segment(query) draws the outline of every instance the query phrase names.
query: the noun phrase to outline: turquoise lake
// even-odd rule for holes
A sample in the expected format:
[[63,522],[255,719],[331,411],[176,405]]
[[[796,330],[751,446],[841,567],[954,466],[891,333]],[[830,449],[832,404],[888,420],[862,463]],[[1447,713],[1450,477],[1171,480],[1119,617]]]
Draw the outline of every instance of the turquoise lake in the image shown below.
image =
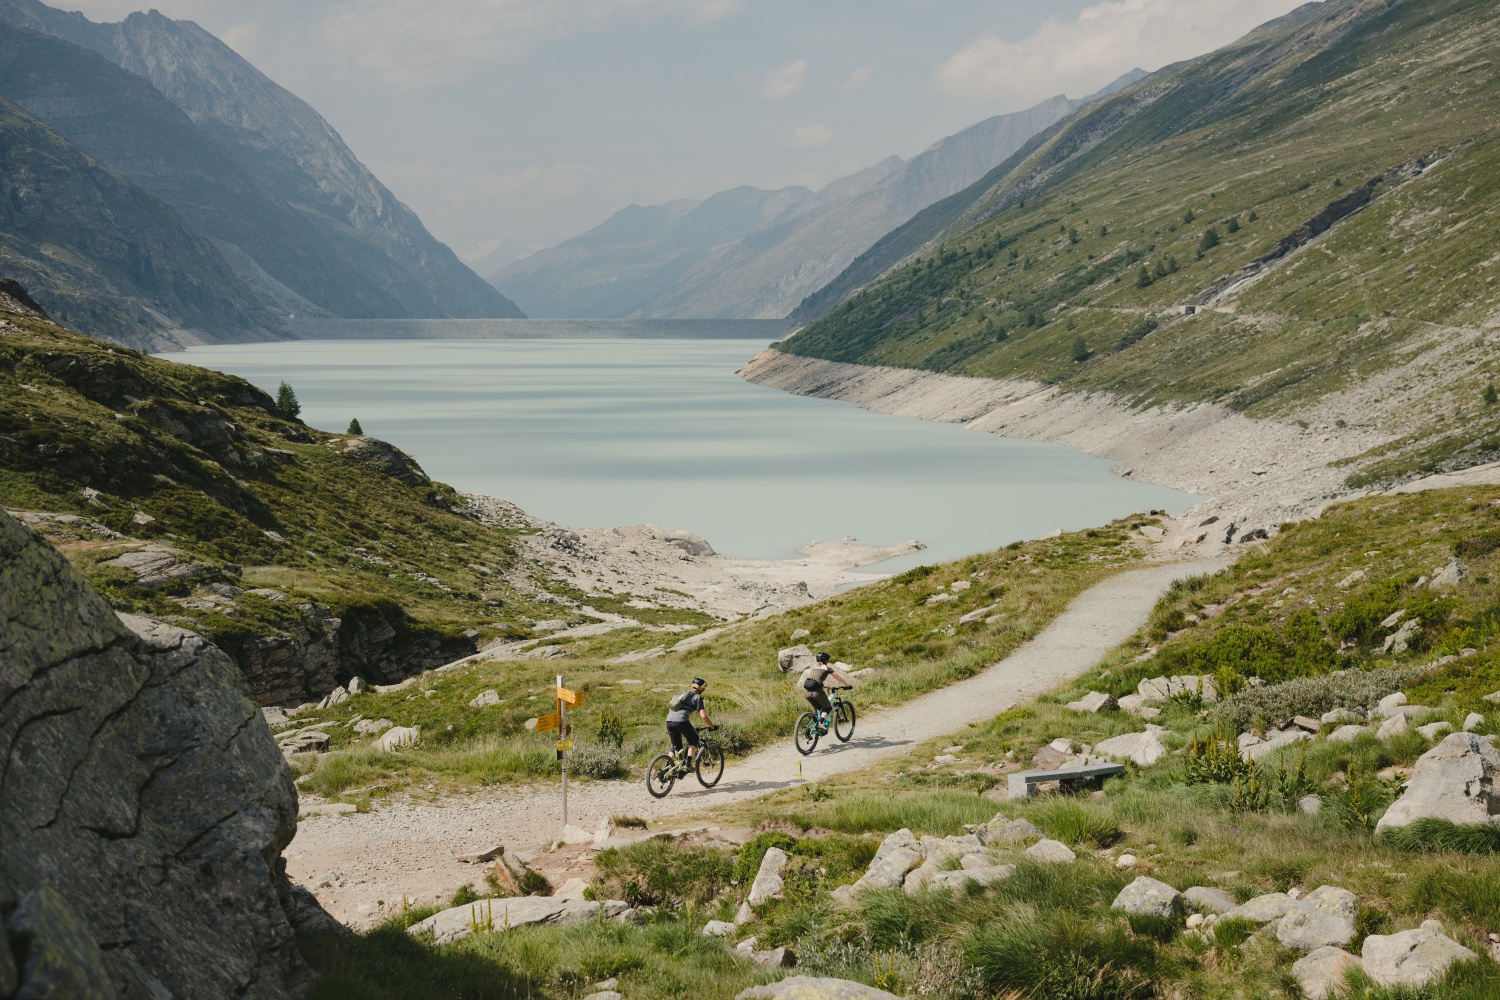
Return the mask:
[[[365,433],[390,441],[415,456],[429,474],[460,489],[506,498],[542,518],[582,528],[648,522],[697,532],[724,554],[757,558],[789,557],[811,540],[839,540],[848,534],[873,545],[920,538],[929,548],[920,555],[886,563],[885,570],[954,558],[1060,529],[1084,528],[1148,507],[1177,511],[1196,502],[1189,494],[1115,477],[1110,462],[1068,448],[967,431],[962,427],[870,413],[848,403],[805,398],[745,383],[734,373],[773,337],[693,339],[691,325],[673,324],[666,339],[644,339],[634,330],[615,338],[606,320],[581,331],[575,321],[515,321],[504,339],[357,339],[317,340],[197,347],[165,357],[241,376],[273,394],[283,379],[295,387],[307,424],[339,432],[357,417]],[[540,339],[513,332],[540,329]]]

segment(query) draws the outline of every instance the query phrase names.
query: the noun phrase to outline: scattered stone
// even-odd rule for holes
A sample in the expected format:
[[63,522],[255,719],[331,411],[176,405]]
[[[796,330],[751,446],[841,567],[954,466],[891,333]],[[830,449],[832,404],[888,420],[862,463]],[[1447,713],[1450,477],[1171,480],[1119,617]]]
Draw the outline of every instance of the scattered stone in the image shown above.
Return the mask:
[[1379,727],[1376,732],[1377,738],[1383,741],[1390,739],[1407,731],[1408,727],[1407,717],[1403,714],[1396,714],[1386,719]]
[[991,867],[996,864],[995,860],[988,855],[973,853],[966,853],[960,859],[960,869],[965,870],[979,870]]
[[1044,837],[1044,833],[1027,819],[1021,818],[1007,822],[1003,822],[997,827],[985,831],[980,836],[986,846],[1011,846],[1031,839]]
[[1335,724],[1356,722],[1360,720],[1359,716],[1347,709],[1339,708],[1326,713],[1322,716],[1320,721],[1324,724]]
[[1373,730],[1366,726],[1358,725],[1344,725],[1329,734],[1329,740],[1344,742],[1352,742],[1361,735],[1372,734]]
[[393,727],[392,721],[386,718],[372,720],[368,719],[362,719],[354,724],[353,731],[359,734],[377,734]]
[[299,815],[305,817],[332,816],[348,814],[357,812],[357,806],[351,803],[311,803],[300,808]]
[[972,587],[972,581],[966,580],[959,580],[950,584],[949,589],[954,592],[961,592],[966,591]]
[[327,734],[316,730],[302,730],[287,735],[280,739],[278,745],[283,754],[290,756],[294,754],[314,752],[320,752],[328,746],[330,738]]
[[1161,714],[1161,710],[1153,706],[1147,704],[1145,699],[1139,694],[1133,694],[1120,697],[1117,701],[1118,707],[1122,710],[1147,720],[1155,718]]
[[1442,734],[1452,731],[1453,727],[1450,723],[1444,721],[1440,721],[1417,727],[1416,731],[1431,743],[1437,741]]
[[1185,924],[1186,928],[1190,930],[1196,929],[1202,926],[1206,921],[1205,915],[1198,913],[1193,913],[1187,917]]
[[851,910],[859,909],[856,899],[856,888],[852,885],[841,885],[831,891],[830,896],[834,903],[841,908]]
[[576,876],[569,879],[553,892],[552,898],[568,900],[584,900],[589,884],[585,879]]
[[1096,752],[1108,756],[1128,759],[1140,766],[1149,766],[1154,764],[1167,754],[1167,749],[1161,742],[1158,734],[1166,731],[1161,727],[1148,724],[1145,732],[1126,734],[1101,741],[1094,748]]
[[786,977],[775,983],[747,988],[737,995],[736,1000],[901,1000],[896,995],[858,982],[833,978],[818,978],[803,976]]
[[1420,988],[1441,977],[1453,962],[1471,960],[1477,957],[1474,952],[1445,936],[1439,921],[1427,920],[1419,928],[1388,935],[1371,935],[1365,938],[1362,950],[1362,962],[1365,973],[1378,985],[1384,987],[1407,986]]
[[[291,724],[291,719],[281,707],[262,707],[261,713],[268,726],[273,729],[286,727]],[[1480,716],[1481,723],[1484,718]]]
[[1338,582],[1337,587],[1341,589],[1346,589],[1365,579],[1367,575],[1364,570],[1357,569]]
[[972,611],[961,616],[958,620],[960,624],[970,624],[985,618],[991,614],[998,606],[997,604],[992,604],[985,607]]
[[750,958],[755,950],[758,943],[758,936],[752,936],[740,942],[735,947],[735,951],[747,958]]
[[1406,652],[1412,640],[1420,629],[1421,623],[1419,619],[1413,618],[1402,623],[1398,630],[1387,637],[1382,646],[1382,653],[1391,653],[1399,655]]
[[1135,867],[1139,862],[1138,857],[1132,854],[1127,853],[1120,856],[1116,859],[1116,867],[1122,869],[1127,869]]
[[1408,703],[1408,697],[1402,692],[1397,691],[1380,699],[1374,712],[1377,717],[1385,718],[1397,713],[1397,709]]
[[407,932],[417,938],[430,937],[433,944],[442,945],[467,938],[476,928],[481,931],[538,924],[569,926],[602,918],[624,923],[636,913],[625,903],[616,899],[602,902],[558,899],[551,897],[528,896],[496,899],[486,899],[444,910],[412,925]]
[[1491,739],[1466,732],[1451,734],[1418,759],[1402,796],[1388,808],[1377,824],[1377,830],[1407,826],[1423,818],[1440,818],[1459,824],[1485,823],[1500,824],[1500,756]]
[[936,888],[961,889],[966,883],[973,882],[985,885],[1011,877],[1016,869],[1014,864],[996,864],[992,862],[989,866],[985,867],[952,871],[939,871],[931,880],[931,885]]
[[956,598],[951,593],[943,592],[930,596],[924,603],[928,606],[952,601]]
[[1349,970],[1360,966],[1360,960],[1342,949],[1334,946],[1325,946],[1314,950],[1293,964],[1292,971],[1298,982],[1306,1000],[1328,1000],[1341,990]]
[[1043,839],[1025,850],[1026,856],[1036,861],[1051,863],[1064,863],[1076,861],[1076,854],[1064,844],[1058,841],[1050,839]]
[[462,863],[469,864],[478,864],[487,863],[498,859],[506,853],[503,845],[498,844],[484,850],[467,855],[461,856],[457,859]]
[[493,706],[500,704],[502,700],[495,689],[488,689],[478,694],[468,703],[471,708],[481,708]]
[[370,690],[370,685],[361,677],[357,675],[350,679],[347,685],[348,692],[352,695],[358,695],[366,693]]
[[623,994],[615,990],[600,990],[585,996],[582,1000],[623,1000]]
[[317,708],[321,710],[346,702],[351,697],[346,687],[340,686],[335,688],[318,703]]
[[1299,799],[1297,804],[1299,811],[1306,815],[1318,815],[1321,810],[1322,800],[1320,796],[1315,794],[1309,794]]
[[563,844],[573,846],[592,844],[594,840],[594,834],[573,824],[569,824],[564,827],[562,839]]
[[1496,691],[1483,696],[1482,700],[1491,703],[1500,704],[1500,691]]
[[1461,559],[1455,558],[1444,566],[1433,571],[1432,578],[1428,584],[1428,588],[1436,588],[1442,586],[1455,586],[1468,577],[1469,569]]
[[1100,692],[1091,691],[1082,698],[1067,704],[1067,708],[1077,711],[1095,714],[1116,710],[1120,707],[1112,695]]
[[811,636],[810,630],[803,628],[798,628],[792,633],[791,638],[794,641],[801,639],[808,638]]
[[1207,675],[1181,675],[1169,677],[1159,677],[1142,680],[1138,685],[1138,694],[1147,702],[1166,702],[1174,696],[1199,695],[1205,703],[1215,703],[1219,700],[1216,686],[1212,677]]
[[1298,715],[1293,717],[1292,724],[1296,727],[1314,735],[1318,733],[1321,729],[1322,724],[1320,720],[1313,719],[1306,716]]
[[772,899],[780,898],[784,885],[781,872],[788,862],[788,856],[781,848],[769,847],[762,859],[757,874],[748,893],[747,901],[752,908],[759,906]]
[[871,888],[891,888],[902,884],[907,874],[921,863],[923,856],[919,845],[910,830],[903,829],[886,836],[865,874],[853,886],[856,891]]
[[1287,893],[1271,893],[1256,897],[1220,915],[1224,919],[1243,919],[1262,924],[1282,918],[1295,904],[1295,900]]
[[707,922],[702,931],[702,935],[714,937],[726,937],[734,934],[737,928],[733,922],[718,920],[712,920]]
[[413,727],[394,727],[385,732],[375,743],[375,749],[388,752],[416,743],[420,737],[420,726]]
[[1296,743],[1313,739],[1311,734],[1300,728],[1267,734],[1267,738],[1257,743],[1241,746],[1241,758],[1247,761],[1258,760]]
[[769,950],[757,951],[752,954],[752,960],[759,965],[772,968],[788,968],[796,966],[796,956],[784,946]]
[[1485,724],[1485,716],[1478,713],[1470,713],[1465,718],[1462,728],[1464,732],[1473,732]]
[[1139,876],[1118,893],[1110,907],[1134,915],[1151,915],[1170,918],[1180,912],[1184,906],[1182,895],[1173,887],[1161,881],[1145,876]]
[[1236,909],[1238,904],[1227,892],[1216,887],[1195,886],[1188,889],[1183,895],[1187,904],[1199,913],[1221,915]]
[[742,926],[750,922],[754,919],[754,914],[748,903],[742,902],[739,907],[734,918],[733,922],[736,927]]
[[1308,953],[1326,946],[1344,947],[1354,940],[1357,900],[1354,894],[1342,888],[1324,885],[1296,901],[1278,925],[1276,932],[1278,940],[1286,947]]
[[815,662],[815,653],[804,643],[778,650],[777,661],[782,673],[800,673]]

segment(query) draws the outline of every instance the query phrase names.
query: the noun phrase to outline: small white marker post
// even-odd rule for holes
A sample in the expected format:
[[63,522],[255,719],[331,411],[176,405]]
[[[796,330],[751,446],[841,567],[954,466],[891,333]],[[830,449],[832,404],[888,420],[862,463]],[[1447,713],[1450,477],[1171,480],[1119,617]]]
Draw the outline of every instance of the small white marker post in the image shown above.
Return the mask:
[[[554,696],[558,708],[559,724],[559,742],[567,740],[570,733],[570,728],[567,722],[567,706],[558,693],[564,688],[564,675],[557,675],[556,686],[558,690]],[[566,840],[568,823],[567,802],[567,751],[559,748],[558,753],[558,758],[561,764],[562,813],[563,839]]]

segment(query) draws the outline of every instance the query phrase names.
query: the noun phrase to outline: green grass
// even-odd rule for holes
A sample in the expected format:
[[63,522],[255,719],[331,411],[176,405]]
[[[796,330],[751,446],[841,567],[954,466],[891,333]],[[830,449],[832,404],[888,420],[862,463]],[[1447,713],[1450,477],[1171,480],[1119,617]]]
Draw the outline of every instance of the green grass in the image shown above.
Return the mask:
[[[1496,377],[1496,360],[1476,340],[1500,302],[1489,244],[1500,216],[1500,134],[1492,110],[1500,98],[1500,75],[1493,70],[1500,44],[1489,6],[1477,0],[1436,0],[1366,10],[1353,30],[1269,31],[1177,68],[1169,80],[1144,83],[1082,112],[994,183],[935,249],[925,249],[779,346],[782,351],[836,360],[1048,382],[1070,391],[1108,391],[1138,404],[1216,401],[1252,416],[1296,417],[1331,394],[1442,347],[1456,347],[1438,406],[1425,401],[1342,415],[1352,424],[1381,427],[1400,439],[1383,453],[1361,457],[1350,475],[1356,485],[1489,461],[1500,451],[1500,409],[1482,402],[1483,388]],[[1354,189],[1375,180],[1374,201],[1238,293],[1232,310],[1179,314]],[[1433,166],[1416,178],[1397,168],[1419,159]],[[1213,227],[1219,245],[1202,251],[1203,234]],[[1080,362],[1074,345],[1081,337],[1090,353]]]

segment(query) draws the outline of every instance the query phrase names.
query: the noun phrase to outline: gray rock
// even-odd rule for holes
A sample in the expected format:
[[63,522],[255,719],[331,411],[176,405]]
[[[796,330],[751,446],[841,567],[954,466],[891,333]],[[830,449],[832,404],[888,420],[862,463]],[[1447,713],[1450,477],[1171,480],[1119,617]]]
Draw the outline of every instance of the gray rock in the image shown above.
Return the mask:
[[993,864],[989,867],[940,872],[931,879],[931,887],[959,890],[969,883],[976,883],[986,885],[1011,877],[1016,869],[1014,864]]
[[352,695],[358,695],[366,693],[370,690],[370,685],[361,677],[357,675],[352,677],[346,686],[348,691]]
[[1398,691],[1380,698],[1373,713],[1376,717],[1385,718],[1395,714],[1400,707],[1407,705],[1408,699],[1404,692]]
[[1407,731],[1409,727],[1406,714],[1395,714],[1386,719],[1379,727],[1376,732],[1377,738],[1383,741],[1390,739]]
[[778,650],[777,661],[782,673],[800,673],[815,662],[815,653],[804,643]]
[[1292,969],[1306,1000],[1327,1000],[1343,987],[1349,970],[1360,967],[1360,959],[1338,947],[1326,946],[1314,950],[1294,963]]
[[1440,736],[1453,730],[1453,726],[1449,723],[1445,721],[1440,721],[1420,726],[1416,728],[1417,732],[1430,742],[1438,740]]
[[1100,741],[1094,748],[1096,753],[1111,757],[1128,759],[1140,766],[1150,766],[1166,755],[1167,749],[1161,742],[1158,734],[1165,731],[1162,727],[1148,725],[1145,732],[1125,734]]
[[1415,618],[1404,621],[1397,630],[1386,638],[1382,647],[1382,653],[1393,653],[1398,655],[1407,651],[1412,640],[1420,630],[1421,624],[1420,620]]
[[742,902],[736,912],[733,923],[737,927],[742,926],[754,920],[754,914],[748,903]]
[[498,690],[489,689],[479,693],[468,703],[471,708],[481,708],[494,706],[500,704],[502,700],[498,694]]
[[960,624],[970,624],[985,618],[997,608],[998,604],[992,604],[962,615],[958,620]]
[[736,1000],[902,1000],[894,994],[853,981],[831,978],[819,978],[803,976],[786,977],[775,983],[747,988],[738,994]]
[[796,965],[796,955],[784,946],[778,948],[753,952],[752,959],[758,965],[773,968],[790,968]]
[[986,830],[981,836],[986,846],[1011,846],[1031,839],[1045,837],[1044,833],[1027,819],[1021,818],[1016,820],[1001,823],[998,827]]
[[1321,812],[1322,801],[1321,796],[1314,794],[1310,794],[1299,798],[1297,805],[1299,811],[1306,815],[1317,815]]
[[[116,615],[52,546],[0,511],[0,701],[0,759],[12,762],[0,787],[0,912],[12,913],[34,891],[34,934],[56,925],[41,889],[54,891],[102,951],[104,969],[120,995],[146,995],[136,969],[148,970],[163,991],[179,997],[236,996],[256,1000],[302,995],[312,979],[295,946],[290,886],[273,865],[295,832],[296,798],[290,772],[232,660],[197,635],[148,619]],[[82,940],[60,931],[33,947],[77,950]]]
[[1302,729],[1293,729],[1272,734],[1268,733],[1266,739],[1259,743],[1244,746],[1241,750],[1241,758],[1247,761],[1259,760],[1296,743],[1311,740],[1312,735]]
[[420,726],[413,727],[394,727],[388,730],[378,739],[374,745],[376,749],[388,752],[413,744],[420,738]]
[[1373,730],[1366,726],[1358,725],[1344,725],[1329,734],[1328,738],[1335,741],[1351,743],[1361,735],[1373,734]]
[[1479,713],[1469,713],[1465,719],[1462,728],[1464,732],[1473,732],[1485,724],[1485,716]]
[[1228,893],[1221,889],[1214,887],[1195,886],[1190,888],[1183,893],[1186,903],[1198,913],[1219,915],[1227,913],[1236,908],[1238,904]]
[[1435,588],[1443,586],[1456,586],[1469,576],[1469,570],[1466,564],[1459,558],[1455,558],[1442,567],[1433,571],[1432,578],[1428,584],[1429,588]]
[[1277,938],[1284,946],[1307,953],[1326,946],[1344,947],[1354,939],[1357,899],[1353,894],[1342,888],[1324,885],[1294,902],[1277,927]]
[[1119,698],[1117,702],[1119,709],[1128,713],[1147,719],[1155,718],[1161,714],[1161,710],[1152,706],[1139,694],[1130,694]]
[[215,572],[208,567],[193,561],[179,551],[163,545],[149,545],[139,550],[127,552],[114,558],[102,561],[101,566],[126,569],[135,575],[134,585],[151,589],[168,587],[182,582],[214,576]]
[[1035,861],[1051,863],[1064,863],[1076,861],[1076,854],[1064,844],[1058,841],[1050,839],[1043,839],[1025,850],[1025,855]]
[[1442,933],[1442,924],[1429,919],[1418,928],[1389,935],[1371,935],[1365,938],[1362,949],[1362,963],[1365,973],[1381,987],[1403,986],[1421,987],[1441,977],[1453,962],[1474,960],[1477,956],[1471,950],[1451,940]]
[[344,703],[349,700],[350,695],[347,689],[340,685],[324,697],[318,704],[318,709],[325,709],[332,706]]
[[734,934],[737,928],[733,922],[720,920],[711,920],[706,923],[702,930],[702,935],[716,937],[726,937]]
[[1419,758],[1402,796],[1388,808],[1377,824],[1377,830],[1410,825],[1423,817],[1445,819],[1457,824],[1487,823],[1500,825],[1500,752],[1493,746],[1493,737],[1481,737],[1471,733],[1454,733]]
[[1214,703],[1218,701],[1218,692],[1212,677],[1205,675],[1181,675],[1169,677],[1159,677],[1143,680],[1138,685],[1137,692],[1147,702],[1165,702],[1174,696],[1198,694],[1204,703]]
[[367,735],[380,733],[393,727],[392,721],[386,718],[372,720],[367,718],[356,723],[353,728],[356,733]]
[[552,898],[570,900],[585,900],[585,892],[589,887],[589,883],[581,877],[571,877],[552,893]]
[[623,1000],[623,994],[615,990],[602,990],[586,995],[582,1000]]
[[856,891],[871,888],[891,888],[902,884],[907,874],[921,863],[923,857],[919,844],[909,830],[904,829],[886,836],[865,874],[855,884]]
[[1495,691],[1482,697],[1482,700],[1491,703],[1500,704],[1500,691]]
[[752,936],[737,943],[735,947],[735,951],[747,958],[752,957],[758,943],[758,936]]
[[1279,892],[1258,896],[1220,915],[1224,919],[1243,919],[1258,923],[1267,923],[1285,916],[1296,902],[1288,894]]
[[602,902],[530,896],[513,898],[485,899],[444,910],[412,925],[407,931],[413,936],[439,945],[461,940],[469,936],[477,926],[479,933],[531,925],[569,926],[601,918],[623,921],[628,913],[635,913],[623,901],[611,900]]
[[757,874],[749,891],[747,899],[750,907],[757,907],[771,899],[780,898],[784,885],[781,873],[788,861],[788,857],[784,851],[775,847],[769,847],[762,859]]
[[1347,709],[1340,708],[1324,713],[1319,720],[1324,724],[1341,724],[1358,722],[1362,717]]
[[1066,707],[1072,710],[1094,714],[1116,710],[1120,707],[1113,696],[1101,692],[1091,691],[1082,698],[1074,702],[1068,703]]
[[975,853],[969,853],[962,856],[960,860],[960,867],[964,870],[977,870],[991,867],[996,864],[995,860],[987,855]]
[[1110,907],[1132,915],[1151,915],[1169,918],[1178,914],[1184,907],[1183,895],[1167,883],[1145,876],[1139,876],[1119,892]]
[[51,888],[43,887],[26,893],[5,926],[10,939],[10,948],[0,939],[0,951],[6,963],[12,962],[11,949],[20,961],[19,970],[13,964],[0,979],[0,989],[18,998],[86,998],[90,1000],[113,1000],[118,994],[107,968],[104,954],[87,927],[70,908],[62,895]]
[[836,905],[844,909],[857,909],[856,890],[853,885],[841,885],[830,891],[830,896]]

